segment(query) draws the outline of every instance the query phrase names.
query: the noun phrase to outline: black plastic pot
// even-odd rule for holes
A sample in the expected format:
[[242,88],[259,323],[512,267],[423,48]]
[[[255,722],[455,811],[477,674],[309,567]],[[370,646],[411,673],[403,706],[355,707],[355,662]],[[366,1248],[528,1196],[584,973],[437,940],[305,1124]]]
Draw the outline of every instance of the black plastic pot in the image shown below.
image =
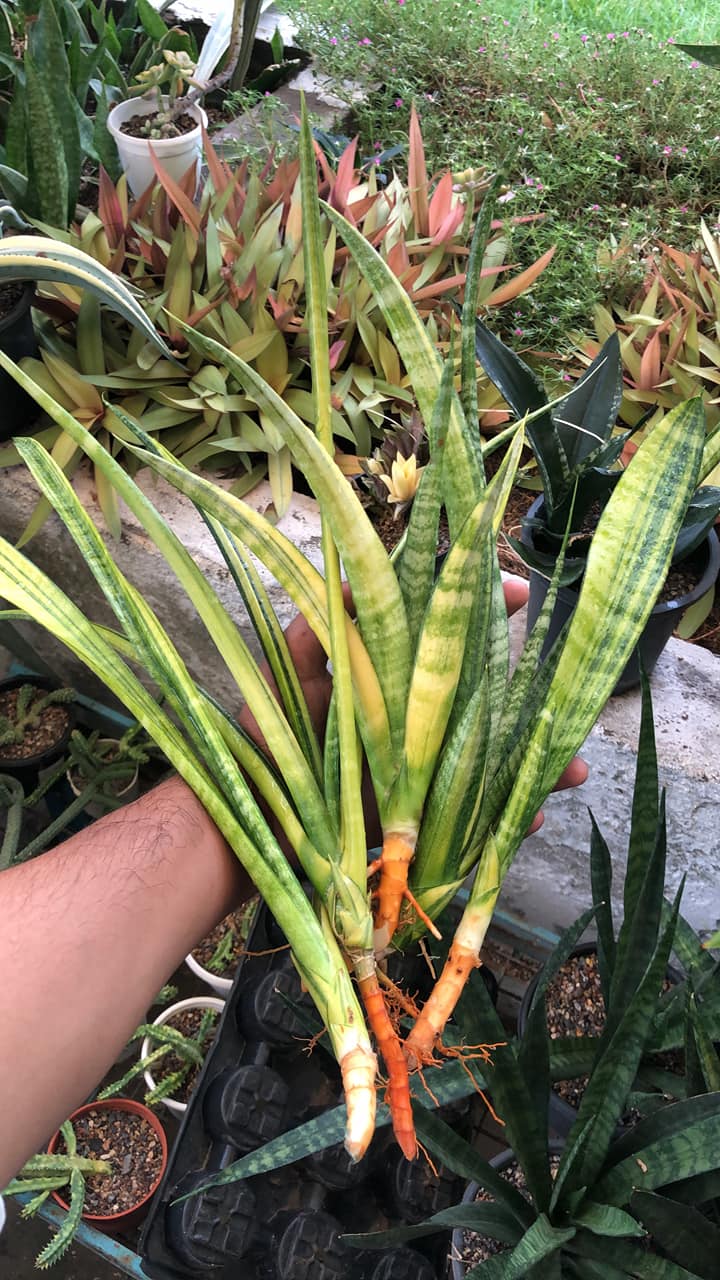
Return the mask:
[[[75,712],[73,703],[64,705],[68,715],[68,724],[63,736],[54,744],[41,753],[21,760],[3,758],[0,746],[0,774],[7,774],[19,779],[27,795],[37,786],[40,772],[58,761],[66,751],[72,731],[75,725]],[[41,676],[33,675],[23,675],[5,678],[0,683],[0,694],[29,684],[42,691],[49,691],[59,687],[57,682]]]
[[[154,1280],[200,1280],[212,1275],[224,1280],[382,1280],[444,1280],[449,1235],[429,1237],[416,1247],[379,1253],[349,1248],[341,1237],[346,1233],[416,1222],[457,1201],[463,1185],[442,1168],[437,1175],[424,1159],[406,1162],[388,1129],[379,1129],[364,1160],[352,1165],[341,1142],[282,1168],[178,1202],[179,1195],[202,1184],[207,1175],[303,1123],[315,1119],[342,1100],[342,1089],[338,1066],[320,1041],[309,1055],[306,1044],[320,1021],[292,965],[283,934],[264,905],[257,913],[214,1039],[171,1151],[167,1171],[153,1203],[139,1246],[144,1272]],[[411,984],[412,958],[397,956],[390,961],[391,977]]]
[[[696,569],[698,580],[693,590],[678,599],[657,604],[652,611],[640,639],[612,693],[618,694],[638,686],[640,682],[640,658],[647,676],[652,672],[660,655],[680,622],[685,611],[712,587],[720,571],[720,541],[712,529],[705,541],[687,559],[686,563]],[[572,586],[560,587],[551,619],[549,630],[541,656],[545,658],[564,625],[571,616],[578,601],[579,591]],[[535,571],[531,571],[527,618],[528,632],[532,629],[547,593],[548,580]],[[540,496],[529,509],[526,517],[542,519],[545,501]],[[535,548],[534,531],[524,525],[521,534],[521,542],[529,548]]]
[[[575,1108],[551,1088],[548,1109],[549,1126],[551,1131],[565,1140],[577,1118],[578,1112]],[[530,1007],[542,973],[542,969],[528,985],[523,996],[518,1013],[517,1026],[518,1039],[522,1039],[526,1028]],[[568,958],[591,955],[597,953],[597,946],[595,940],[576,945]],[[666,980],[672,984],[682,981],[682,975],[671,966],[666,969]],[[624,1130],[622,1122],[617,1129],[619,1133]]]
[[[466,1267],[461,1258],[461,1253],[465,1228],[454,1228],[452,1235],[451,1260],[451,1274],[452,1280],[465,1280]],[[488,1162],[492,1168],[499,1172],[505,1171],[515,1160],[515,1153],[510,1147],[499,1153]],[[476,1182],[471,1182],[467,1186],[462,1198],[462,1204],[474,1203],[480,1185]],[[549,1143],[549,1150],[551,1155],[560,1155],[564,1147],[564,1140],[550,1138]]]
[[[31,307],[35,292],[33,281],[26,281],[23,287],[23,294],[14,308],[0,320],[0,349],[16,362],[26,356],[35,356],[39,353],[32,320]],[[29,433],[40,414],[39,406],[16,382],[4,369],[0,369],[0,441],[6,441],[14,435]]]

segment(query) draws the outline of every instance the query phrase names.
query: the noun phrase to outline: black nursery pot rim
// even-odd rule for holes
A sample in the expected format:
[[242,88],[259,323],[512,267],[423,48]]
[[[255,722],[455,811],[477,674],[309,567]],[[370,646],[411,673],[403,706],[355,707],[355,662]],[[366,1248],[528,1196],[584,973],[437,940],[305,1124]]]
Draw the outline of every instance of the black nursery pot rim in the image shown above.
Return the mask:
[[31,306],[35,295],[35,280],[26,280],[24,281],[7,281],[8,284],[23,283],[23,294],[10,312],[0,318],[0,334],[11,328],[27,313]]
[[[460,1256],[466,1227],[455,1227],[452,1233],[450,1257],[452,1280],[465,1280],[468,1270],[468,1266]],[[513,1148],[509,1147],[499,1152],[487,1162],[497,1171],[501,1172],[516,1161],[516,1156]],[[462,1197],[461,1204],[469,1204],[475,1200],[480,1185],[476,1180],[468,1183]],[[561,1155],[565,1146],[565,1139],[550,1137],[548,1141],[548,1149],[550,1157]]]
[[[687,608],[703,597],[718,578],[720,571],[720,540],[712,527],[705,538],[686,556],[678,563],[683,564],[702,554],[703,550],[707,549],[707,562],[700,578],[694,587],[682,596],[656,604],[653,608],[650,616],[659,616]],[[580,595],[581,579],[579,584],[572,583],[560,588],[559,597],[570,597],[574,602]],[[544,506],[544,497],[538,497],[528,510],[526,518],[537,518]],[[523,524],[520,541],[526,546],[534,547],[535,543],[533,531]],[[530,573],[542,576],[536,569],[530,569]],[[551,581],[547,575],[546,580]]]

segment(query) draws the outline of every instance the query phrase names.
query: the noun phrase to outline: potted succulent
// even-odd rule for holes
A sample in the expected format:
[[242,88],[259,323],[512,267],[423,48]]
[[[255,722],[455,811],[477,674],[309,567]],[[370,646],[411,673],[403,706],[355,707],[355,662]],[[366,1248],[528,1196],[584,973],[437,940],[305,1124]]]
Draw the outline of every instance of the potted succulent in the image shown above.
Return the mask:
[[[454,391],[455,360],[444,364],[398,277],[353,225],[329,204],[324,208],[383,310],[428,430],[430,457],[415,498],[401,557],[390,560],[335,462],[325,272],[315,154],[306,113],[300,137],[304,266],[315,413],[313,430],[240,355],[188,325],[178,326],[189,347],[231,373],[258,404],[318,497],[325,575],[310,565],[282,531],[211,481],[194,475],[127,415],[121,415],[122,435],[138,440],[135,455],[189,497],[202,512],[251,613],[272,674],[272,687],[198,563],[108,450],[33,380],[0,354],[3,364],[98,467],[172,565],[238,684],[261,744],[191,678],[170,635],[129,584],[55,461],[36,440],[19,439],[15,447],[64,521],[120,621],[122,642],[98,628],[18,549],[0,539],[0,594],[38,620],[102,677],[201,799],[274,913],[341,1067],[347,1103],[345,1145],[355,1160],[364,1154],[374,1132],[377,1060],[371,1034],[385,1062],[395,1136],[409,1160],[418,1152],[409,1097],[409,1072],[434,1057],[448,1019],[475,968],[505,876],[537,810],[582,744],[637,640],[667,567],[701,465],[706,432],[701,406],[690,401],[655,428],[621,476],[595,533],[579,602],[566,637],[538,672],[537,662],[560,573],[521,660],[510,675],[507,615],[495,550],[497,528],[523,446],[521,427],[493,481],[486,483],[478,448],[475,340],[476,289],[493,210],[479,219],[468,266],[461,340],[461,395]],[[410,1031],[395,1025],[380,966],[389,947],[405,949],[435,923],[474,869],[475,877],[436,984],[421,1010],[412,1006]],[[300,607],[333,665],[334,696],[322,745],[261,578],[249,566],[256,553]],[[379,858],[368,868],[360,741],[367,759],[384,837]],[[437,525],[442,504],[448,512],[451,547],[436,577]],[[296,875],[258,803],[273,813],[300,865]],[[169,712],[153,699],[126,659],[141,665],[168,700]],[[352,591],[356,620],[345,612],[341,561]],[[376,898],[367,895],[368,871],[380,874]],[[312,884],[313,902],[305,895],[301,874]]]
[[[187,1098],[192,1091],[196,1077],[202,1065],[208,1048],[217,1030],[218,1020],[224,1009],[224,1001],[218,997],[202,996],[177,1001],[162,1011],[151,1024],[142,1024],[134,1033],[130,1040],[142,1039],[139,1059],[122,1077],[102,1090],[98,1096],[101,1100],[112,1098],[142,1073],[147,1087],[144,1104],[149,1107],[161,1102],[171,1111],[180,1116],[187,1108]],[[157,1069],[162,1062],[162,1075]]]
[[119,739],[104,737],[96,730],[87,735],[76,729],[72,732],[68,746],[68,766],[66,772],[67,781],[74,796],[86,795],[84,810],[91,818],[96,818],[135,799],[139,793],[139,772],[141,765],[147,763],[152,745],[143,740],[137,740],[142,733],[141,727],[135,724]]
[[243,951],[259,900],[255,898],[236,911],[231,913],[195,948],[185,958],[185,962],[192,973],[220,995],[226,997],[232,986],[234,973]]
[[65,753],[73,727],[75,715],[73,705],[76,695],[72,688],[56,688],[51,680],[41,676],[21,675],[0,680],[0,773],[14,777],[21,781],[26,791],[32,791],[37,785],[40,771],[48,768]]
[[163,1128],[149,1108],[129,1099],[115,1099],[111,1102],[93,1101],[76,1110],[51,1139],[47,1153],[33,1156],[4,1191],[4,1195],[33,1196],[25,1203],[24,1216],[35,1214],[51,1195],[67,1213],[62,1224],[36,1260],[36,1267],[43,1269],[58,1261],[69,1247],[82,1219],[102,1231],[112,1232],[134,1226],[140,1221],[161,1181],[167,1162],[167,1142]]
[[[534,625],[567,532],[568,545],[556,604],[545,647],[546,653],[577,605],[578,590],[597,523],[622,475],[621,457],[630,433],[614,433],[622,394],[622,371],[618,335],[612,333],[575,387],[551,406],[540,381],[517,354],[503,344],[480,319],[476,321],[476,353],[485,371],[518,417],[528,414],[527,433],[544,491],[530,508],[523,523],[521,540],[508,539],[530,570],[529,629]],[[648,675],[687,609],[706,595],[711,608],[711,591],[720,569],[720,544],[712,527],[720,510],[720,488],[702,485],[690,499],[674,547],[670,571],[637,646],[615,686],[616,694],[639,684],[641,663]],[[698,478],[701,482],[715,467],[714,449],[701,468]]]
[[207,128],[207,116],[197,100],[227,83],[246,50],[252,46],[260,7],[251,0],[234,0],[227,40],[218,44],[214,39],[214,29],[225,25],[225,12],[222,7],[205,41],[215,49],[213,59],[216,64],[227,47],[227,53],[222,70],[209,78],[198,79],[196,64],[185,51],[162,48],[160,62],[138,73],[129,98],[113,107],[108,116],[107,124],[118,150],[131,192],[138,197],[157,181],[157,165],[177,183],[193,170],[190,194],[194,197],[200,174],[204,132]]

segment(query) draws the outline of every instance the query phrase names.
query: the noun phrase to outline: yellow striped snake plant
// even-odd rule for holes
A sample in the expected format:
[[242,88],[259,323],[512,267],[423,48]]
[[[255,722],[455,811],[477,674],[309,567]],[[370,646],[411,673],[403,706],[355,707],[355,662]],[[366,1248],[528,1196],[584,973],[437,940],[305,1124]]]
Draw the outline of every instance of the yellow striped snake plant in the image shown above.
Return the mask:
[[[15,442],[40,489],[64,522],[118,619],[116,632],[93,623],[20,551],[0,540],[0,594],[63,641],[122,700],[204,804],[286,933],[301,977],[316,1003],[343,1073],[347,1105],[346,1148],[358,1159],[373,1133],[377,1064],[371,1036],[384,1061],[396,1137],[409,1159],[417,1150],[408,1093],[409,1072],[442,1058],[442,1032],[469,973],[475,966],[505,875],[536,812],[585,738],[633,648],[662,584],[681,519],[695,487],[704,445],[703,410],[696,400],[679,407],[654,429],[623,474],[596,530],[577,609],[568,629],[542,666],[537,662],[559,578],[557,570],[541,616],[514,671],[509,670],[508,626],[494,543],[525,437],[520,423],[496,477],[486,485],[477,422],[474,297],[491,212],[489,200],[479,219],[469,266],[459,350],[460,390],[455,389],[455,360],[443,362],[398,279],[348,220],[317,200],[312,140],[305,116],[301,136],[304,257],[316,422],[313,432],[233,349],[180,325],[191,347],[224,365],[259,405],[313,488],[321,515],[324,574],[314,568],[282,531],[222,487],[185,469],[135,421],[122,415],[122,438],[142,461],[188,497],[203,516],[253,621],[280,696],[277,700],[232,618],[172,529],[103,445],[5,356],[0,359],[130,508],[190,598],[267,744],[262,749],[237,725],[237,708],[222,709],[190,676],[177,645],[118,566],[55,459],[33,438]],[[333,457],[322,217],[331,220],[377,300],[410,380],[428,431],[431,450],[400,551],[390,558]],[[333,663],[334,694],[324,738],[318,735],[253,559],[257,556],[302,612]],[[441,976],[422,1011],[402,992],[389,992],[381,961],[391,948],[406,946],[429,928],[472,872],[474,880]],[[363,757],[367,764],[384,834],[377,894],[369,892],[366,823],[361,794]],[[311,905],[257,803],[273,812],[315,893]],[[437,578],[434,571],[440,507],[447,511],[452,545]],[[132,669],[139,664],[165,697],[161,708]],[[344,607],[341,567],[353,592],[354,621]]]

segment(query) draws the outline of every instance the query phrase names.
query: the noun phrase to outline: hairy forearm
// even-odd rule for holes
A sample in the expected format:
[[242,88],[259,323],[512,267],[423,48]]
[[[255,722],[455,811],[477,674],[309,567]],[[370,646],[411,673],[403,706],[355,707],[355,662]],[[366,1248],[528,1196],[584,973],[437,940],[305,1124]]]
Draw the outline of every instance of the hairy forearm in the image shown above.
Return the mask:
[[127,808],[111,814],[39,859],[0,874],[0,1188],[98,1083],[148,1009],[150,1003],[190,948],[251,890],[249,882],[194,795],[179,779],[172,779]]

